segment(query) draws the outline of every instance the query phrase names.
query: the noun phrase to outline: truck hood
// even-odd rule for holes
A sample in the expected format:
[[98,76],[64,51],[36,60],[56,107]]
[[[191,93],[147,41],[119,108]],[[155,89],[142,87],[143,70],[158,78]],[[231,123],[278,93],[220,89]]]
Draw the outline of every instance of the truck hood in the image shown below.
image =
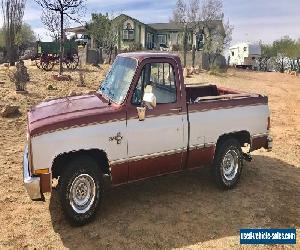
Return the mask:
[[92,95],[88,95],[69,97],[43,102],[32,108],[28,113],[28,126],[30,135],[33,135],[60,129],[92,123],[107,121],[113,119],[113,116],[119,116],[115,113],[120,110],[120,105],[109,104],[104,98],[97,94]]

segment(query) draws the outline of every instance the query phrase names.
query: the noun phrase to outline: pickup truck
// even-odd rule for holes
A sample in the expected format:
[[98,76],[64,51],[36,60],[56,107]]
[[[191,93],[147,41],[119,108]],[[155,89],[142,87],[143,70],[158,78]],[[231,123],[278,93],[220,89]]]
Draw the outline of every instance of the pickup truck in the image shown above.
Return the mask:
[[51,192],[53,179],[58,180],[57,189],[59,190],[62,209],[71,223],[81,225],[90,221],[96,213],[104,194],[104,183],[110,179],[112,187],[155,176],[198,168],[202,166],[210,166],[217,184],[222,188],[229,189],[236,185],[240,177],[244,160],[251,160],[250,152],[261,148],[272,149],[272,139],[269,135],[270,119],[267,97],[259,94],[245,93],[209,84],[185,85],[181,63],[178,56],[166,53],[127,53],[118,55],[106,77],[95,94],[69,97],[44,102],[32,108],[28,113],[28,121],[27,146],[25,147],[23,169],[25,187],[32,201],[45,199],[43,193]]

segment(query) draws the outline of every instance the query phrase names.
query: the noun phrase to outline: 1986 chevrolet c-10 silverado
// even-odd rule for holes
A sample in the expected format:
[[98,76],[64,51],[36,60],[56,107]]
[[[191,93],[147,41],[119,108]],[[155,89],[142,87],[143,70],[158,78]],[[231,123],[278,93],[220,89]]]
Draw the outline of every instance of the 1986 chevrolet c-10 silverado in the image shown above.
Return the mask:
[[[32,200],[43,200],[43,193],[52,191],[52,178],[58,179],[58,187],[60,194],[62,207],[68,219],[75,224],[85,224],[95,215],[103,195],[103,178],[110,178],[112,186],[123,184],[154,176],[196,168],[207,165],[211,166],[217,184],[224,188],[231,188],[237,183],[241,174],[243,159],[250,160],[249,153],[260,148],[272,149],[272,140],[269,135],[270,117],[269,119],[268,97],[262,95],[239,92],[214,85],[184,85],[184,81],[181,63],[178,56],[164,53],[127,53],[118,56],[96,94],[63,98],[44,102],[32,108],[28,113],[28,141],[24,156],[24,184]],[[241,151],[243,146],[247,146],[248,152]]]

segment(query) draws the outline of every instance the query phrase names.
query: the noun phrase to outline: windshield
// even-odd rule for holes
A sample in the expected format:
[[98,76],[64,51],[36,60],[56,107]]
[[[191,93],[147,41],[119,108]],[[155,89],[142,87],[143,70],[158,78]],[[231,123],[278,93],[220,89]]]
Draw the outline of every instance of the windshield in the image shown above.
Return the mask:
[[105,79],[102,83],[100,88],[100,92],[114,102],[119,104],[123,102],[125,98],[133,78],[137,64],[136,60],[131,58],[121,57],[117,57]]

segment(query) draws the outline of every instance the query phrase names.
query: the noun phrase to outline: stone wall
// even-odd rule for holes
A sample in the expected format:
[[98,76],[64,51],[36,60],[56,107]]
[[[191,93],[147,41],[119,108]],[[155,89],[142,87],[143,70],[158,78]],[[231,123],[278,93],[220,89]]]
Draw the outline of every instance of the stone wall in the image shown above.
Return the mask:
[[[201,51],[196,51],[195,54],[195,59],[194,66],[197,67],[197,66],[201,69],[208,70],[209,68],[209,56]],[[221,55],[216,57],[215,63],[218,67],[222,69],[227,67],[225,56]],[[188,51],[187,54],[186,61],[186,65],[187,67],[191,67],[193,64],[193,58],[192,51]],[[183,65],[183,63],[184,55],[182,51],[178,51],[180,52],[170,52],[179,55],[180,58]]]
[[[107,56],[102,49],[94,49],[88,48],[86,45],[86,47],[80,50],[79,51],[79,55],[82,65],[87,64],[92,64],[96,65],[99,64],[103,64]],[[196,51],[195,54],[195,59],[194,66],[205,70],[209,69],[209,60],[208,55],[204,53],[201,51]],[[227,67],[226,60],[224,56],[221,55],[216,58],[215,63],[219,68],[223,69]],[[187,54],[187,67],[191,67],[193,64],[193,58],[192,51],[188,51]],[[179,55],[183,65],[183,51],[173,51],[169,53],[171,53]],[[156,52],[152,50],[151,50],[150,52]]]

